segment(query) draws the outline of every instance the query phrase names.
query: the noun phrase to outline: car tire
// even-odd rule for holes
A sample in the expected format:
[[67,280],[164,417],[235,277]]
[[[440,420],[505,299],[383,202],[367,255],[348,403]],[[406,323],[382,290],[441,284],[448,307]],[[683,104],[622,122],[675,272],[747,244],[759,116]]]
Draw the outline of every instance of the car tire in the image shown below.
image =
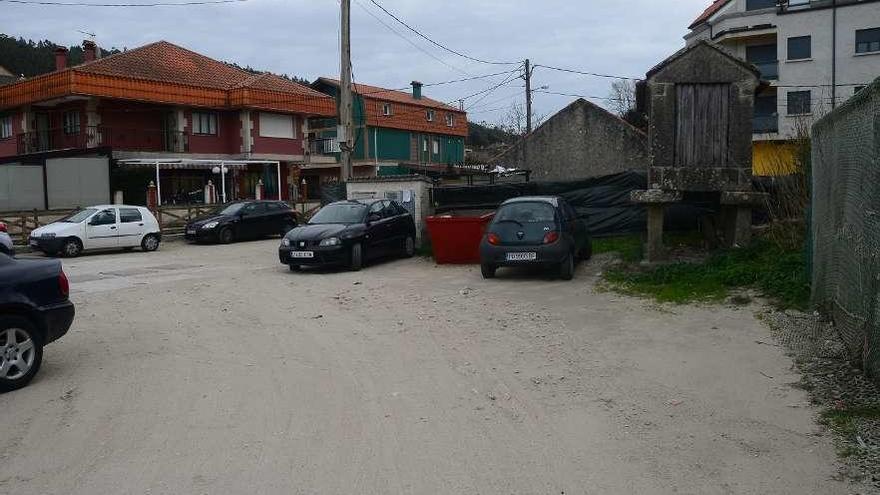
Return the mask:
[[403,253],[406,258],[412,258],[415,254],[415,239],[411,236],[407,236],[404,242],[404,251]]
[[147,234],[142,240],[141,245],[143,252],[151,252],[156,251],[159,247],[160,242],[159,237],[154,234]]
[[[41,338],[32,322],[25,317],[14,315],[0,317],[0,392],[6,392],[18,389],[27,385],[37,373],[41,365],[43,351]],[[14,335],[15,342],[10,344],[9,335]],[[9,357],[14,356],[14,361]]]
[[497,268],[493,265],[483,263],[485,264],[481,264],[481,274],[484,279],[491,279],[495,278]]
[[356,243],[351,247],[349,261],[349,269],[352,271],[361,271],[363,264],[363,252],[361,243]]
[[574,261],[574,254],[569,253],[565,258],[560,264],[559,271],[559,275],[562,280],[572,280],[574,275],[574,270],[575,266]]
[[79,239],[73,238],[68,238],[63,244],[61,249],[61,253],[64,257],[71,258],[76,258],[82,253],[83,249],[82,243]]
[[302,268],[300,265],[292,264],[290,265],[289,266],[289,271],[294,272],[299,272],[303,269]]
[[225,244],[229,244],[233,242],[235,237],[233,231],[228,227],[224,227],[219,231],[218,235],[218,239],[220,243]]

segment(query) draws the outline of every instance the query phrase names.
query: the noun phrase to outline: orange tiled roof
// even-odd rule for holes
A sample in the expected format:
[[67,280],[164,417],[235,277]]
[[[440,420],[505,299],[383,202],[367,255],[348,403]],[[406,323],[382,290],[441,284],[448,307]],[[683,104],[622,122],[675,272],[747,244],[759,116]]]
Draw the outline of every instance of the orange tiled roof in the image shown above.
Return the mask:
[[[419,99],[414,98],[411,93],[398,90],[394,90],[358,83],[354,83],[353,88],[356,93],[366,98],[370,98],[384,101],[409,104],[414,105],[450,111],[461,112],[458,108],[432,99],[423,97]],[[337,87],[341,84],[337,79],[323,77],[318,80]]]
[[332,98],[301,84],[270,74],[253,74],[165,41],[160,41],[134,49],[3,87],[0,91],[0,109],[76,94],[145,101],[200,106],[243,108],[260,108],[322,116],[335,115],[335,104]]
[[688,27],[693,28],[707,20],[716,13],[723,7],[731,0],[715,0],[710,6],[706,8],[702,14]]

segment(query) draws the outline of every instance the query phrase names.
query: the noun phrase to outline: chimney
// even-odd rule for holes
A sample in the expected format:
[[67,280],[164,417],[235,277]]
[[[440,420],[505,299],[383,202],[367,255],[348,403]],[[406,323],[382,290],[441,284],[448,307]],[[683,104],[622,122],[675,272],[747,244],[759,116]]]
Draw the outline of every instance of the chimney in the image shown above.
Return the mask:
[[422,98],[422,89],[423,85],[422,83],[417,81],[413,81],[411,84],[413,89],[412,93],[414,99],[419,100]]
[[96,60],[97,56],[97,47],[95,42],[88,40],[84,40],[82,44],[84,55],[84,61],[88,62]]
[[55,47],[55,63],[56,71],[64,70],[67,66],[68,60],[68,49],[64,47]]

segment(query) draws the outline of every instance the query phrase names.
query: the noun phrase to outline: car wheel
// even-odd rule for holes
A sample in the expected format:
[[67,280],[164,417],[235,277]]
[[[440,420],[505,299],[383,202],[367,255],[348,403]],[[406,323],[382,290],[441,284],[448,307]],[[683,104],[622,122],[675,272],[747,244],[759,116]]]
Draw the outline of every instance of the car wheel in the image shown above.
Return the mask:
[[42,347],[41,340],[32,322],[24,317],[16,316],[5,316],[0,318],[0,392],[6,392],[21,388],[28,384],[38,371],[40,367],[42,358]]
[[405,257],[410,258],[414,256],[415,252],[415,245],[413,237],[407,236],[404,243],[404,253]]
[[219,241],[224,244],[231,244],[234,240],[234,234],[229,227],[225,227],[219,232],[218,237]]
[[292,264],[290,265],[289,266],[289,270],[292,272],[299,272],[301,271],[301,267],[300,265]]
[[155,251],[158,249],[160,242],[159,238],[154,234],[149,234],[142,239],[141,246],[144,252],[150,252]]
[[77,238],[72,238],[66,240],[62,246],[61,252],[65,257],[74,258],[80,255],[83,249],[81,242]]
[[574,255],[570,253],[566,257],[560,264],[560,278],[563,280],[572,280],[574,273],[575,266],[574,263]]
[[349,266],[350,270],[355,271],[361,270],[363,264],[363,260],[362,245],[358,243],[352,246],[350,253],[350,261]]
[[484,279],[490,279],[495,278],[497,268],[493,265],[487,264],[481,264],[481,274]]

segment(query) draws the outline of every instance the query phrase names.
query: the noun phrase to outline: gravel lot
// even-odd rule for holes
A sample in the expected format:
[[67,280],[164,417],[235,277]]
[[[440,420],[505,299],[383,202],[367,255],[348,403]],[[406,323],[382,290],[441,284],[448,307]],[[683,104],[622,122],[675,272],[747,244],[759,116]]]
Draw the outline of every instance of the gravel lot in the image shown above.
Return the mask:
[[799,378],[780,348],[769,344],[771,332],[753,316],[758,307],[689,306],[667,307],[594,289],[601,260],[582,266],[571,283],[501,271],[497,280],[484,282],[475,267],[439,267],[423,259],[389,261],[358,272],[309,272],[294,275],[276,261],[277,239],[229,246],[164,245],[159,252],[92,255],[65,262],[79,315],[69,335],[46,350],[43,370],[28,389],[0,396],[0,493],[33,494],[253,493],[258,494],[666,494],[845,494],[862,492],[859,486],[835,480],[836,462],[831,439],[818,428],[804,392],[791,386]]

